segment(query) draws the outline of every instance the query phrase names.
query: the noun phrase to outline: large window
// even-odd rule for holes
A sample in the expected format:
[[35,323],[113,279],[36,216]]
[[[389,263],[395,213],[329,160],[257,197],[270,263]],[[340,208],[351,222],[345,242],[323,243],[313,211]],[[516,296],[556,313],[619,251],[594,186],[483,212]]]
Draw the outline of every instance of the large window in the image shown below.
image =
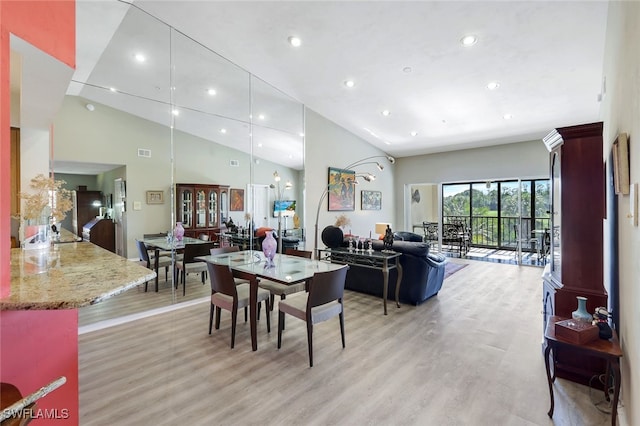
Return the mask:
[[549,228],[549,180],[544,178],[539,180],[521,180],[490,182],[476,182],[449,184],[443,184],[442,216],[444,223],[464,222],[468,227],[471,235],[471,246],[515,249],[518,235],[529,236],[536,230],[543,230]]

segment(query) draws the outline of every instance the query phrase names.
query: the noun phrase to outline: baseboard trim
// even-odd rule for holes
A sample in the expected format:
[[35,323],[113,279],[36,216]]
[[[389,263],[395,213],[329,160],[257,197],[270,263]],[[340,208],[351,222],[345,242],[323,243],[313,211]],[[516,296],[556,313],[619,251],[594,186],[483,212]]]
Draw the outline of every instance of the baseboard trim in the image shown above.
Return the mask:
[[202,303],[210,301],[209,295],[201,298],[162,307],[141,312],[98,322],[78,327],[78,335],[82,335],[88,333],[97,331],[124,324],[141,319],[193,306]]

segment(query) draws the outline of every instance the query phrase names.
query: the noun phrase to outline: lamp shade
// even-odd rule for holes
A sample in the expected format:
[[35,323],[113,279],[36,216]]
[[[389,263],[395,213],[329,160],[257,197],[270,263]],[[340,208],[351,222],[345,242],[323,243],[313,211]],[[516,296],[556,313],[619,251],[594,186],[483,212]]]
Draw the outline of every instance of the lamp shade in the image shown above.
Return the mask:
[[375,227],[375,231],[377,234],[384,235],[386,231],[387,227],[387,226],[391,227],[391,224],[389,223],[376,223]]

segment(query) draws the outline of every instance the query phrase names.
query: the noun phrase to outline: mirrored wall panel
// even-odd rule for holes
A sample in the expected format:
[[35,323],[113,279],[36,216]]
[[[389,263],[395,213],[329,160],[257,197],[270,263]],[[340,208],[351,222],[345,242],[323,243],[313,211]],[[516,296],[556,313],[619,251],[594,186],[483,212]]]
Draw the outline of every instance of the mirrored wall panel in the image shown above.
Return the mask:
[[[290,245],[306,238],[304,219],[304,109],[301,103],[237,66],[185,34],[160,21],[136,6],[117,1],[77,3],[78,66],[63,107],[55,121],[56,147],[52,164],[72,179],[75,190],[100,191],[104,206],[103,218],[115,221],[117,252],[132,260],[149,258],[152,269],[158,256],[158,282],[153,281],[94,306],[80,309],[80,324],[85,325],[167,305],[196,299],[210,294],[210,282],[199,271],[183,276],[186,249],[173,247],[166,239],[173,235],[179,221],[187,243],[195,242],[203,247],[237,244],[244,249],[260,249],[259,228],[281,230],[279,236]],[[112,28],[109,37],[96,38],[91,30],[97,26]],[[245,239],[238,238],[238,227],[244,233]],[[141,251],[138,242],[143,242],[147,250]]]

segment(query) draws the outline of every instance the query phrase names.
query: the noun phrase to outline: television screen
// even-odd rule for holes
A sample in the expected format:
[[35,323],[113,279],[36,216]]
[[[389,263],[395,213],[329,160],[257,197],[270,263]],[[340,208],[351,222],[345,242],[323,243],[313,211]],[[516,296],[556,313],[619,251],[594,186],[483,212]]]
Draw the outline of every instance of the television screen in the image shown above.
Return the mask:
[[274,212],[273,210],[274,217],[278,217],[278,215],[281,211],[282,216],[292,216],[295,214],[296,202],[295,200],[275,200],[274,203]]

